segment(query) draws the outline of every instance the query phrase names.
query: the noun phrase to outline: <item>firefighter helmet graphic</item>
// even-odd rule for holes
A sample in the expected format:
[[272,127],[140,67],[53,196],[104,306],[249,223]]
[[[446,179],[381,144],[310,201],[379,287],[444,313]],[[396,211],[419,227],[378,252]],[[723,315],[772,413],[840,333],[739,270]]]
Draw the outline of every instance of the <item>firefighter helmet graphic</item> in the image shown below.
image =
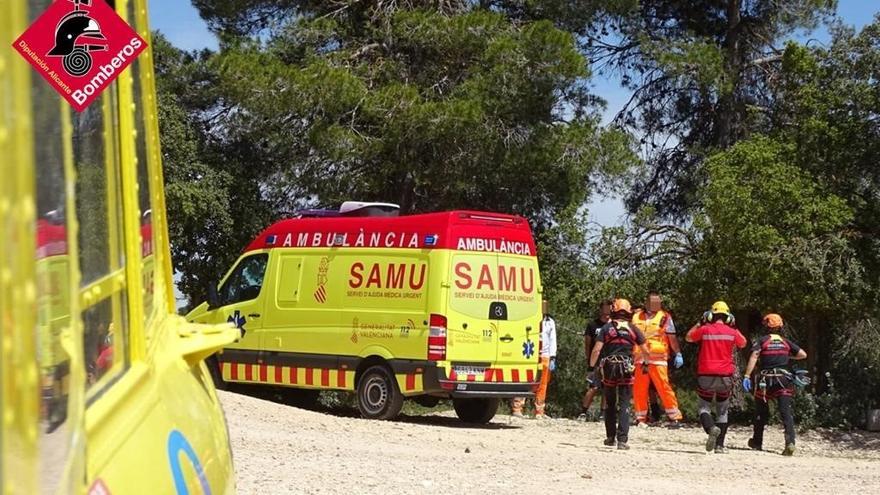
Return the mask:
[[71,0],[74,4],[74,11],[62,18],[57,25],[55,32],[55,42],[54,46],[47,56],[62,57],[62,65],[65,71],[71,76],[80,77],[88,73],[92,66],[92,59],[90,52],[100,50],[107,50],[107,45],[100,42],[106,39],[102,32],[97,21],[90,17],[87,12],[81,9],[81,5],[90,5],[92,0]]

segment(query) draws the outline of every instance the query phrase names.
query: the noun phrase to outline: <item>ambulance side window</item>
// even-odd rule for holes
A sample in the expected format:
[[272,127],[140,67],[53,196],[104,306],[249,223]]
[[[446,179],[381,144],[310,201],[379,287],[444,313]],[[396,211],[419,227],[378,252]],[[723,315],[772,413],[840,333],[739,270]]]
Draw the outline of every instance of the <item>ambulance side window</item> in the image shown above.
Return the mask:
[[229,276],[219,292],[220,299],[222,305],[227,305],[257,298],[260,293],[268,260],[268,254],[264,253],[259,253],[243,259]]

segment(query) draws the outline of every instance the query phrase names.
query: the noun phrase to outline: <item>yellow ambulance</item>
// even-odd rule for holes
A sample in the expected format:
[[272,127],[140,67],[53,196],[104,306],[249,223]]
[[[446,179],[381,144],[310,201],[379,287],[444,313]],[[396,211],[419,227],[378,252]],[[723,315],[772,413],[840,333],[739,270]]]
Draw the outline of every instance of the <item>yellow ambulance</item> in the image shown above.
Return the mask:
[[303,212],[296,218],[279,221],[257,236],[214,290],[209,289],[209,301],[198,306],[186,317],[191,321],[209,323],[227,322],[241,329],[242,338],[211,359],[219,386],[231,382],[322,390],[355,391],[360,412],[365,418],[390,419],[398,414],[406,397],[429,406],[441,398],[451,398],[459,418],[468,422],[486,423],[495,415],[501,398],[532,396],[538,382],[542,290],[533,238],[528,222],[520,216],[474,211],[455,211],[399,216],[394,205],[347,202],[337,211],[315,210]]
[[0,494],[222,494],[235,492],[232,458],[223,413],[204,359],[235,340],[239,332],[225,325],[194,325],[175,313],[151,51],[147,50],[85,110],[76,113],[11,45],[48,8],[76,10],[75,16],[96,15],[94,9],[110,7],[149,42],[146,0],[91,1],[3,0],[0,20],[0,172],[0,358]]

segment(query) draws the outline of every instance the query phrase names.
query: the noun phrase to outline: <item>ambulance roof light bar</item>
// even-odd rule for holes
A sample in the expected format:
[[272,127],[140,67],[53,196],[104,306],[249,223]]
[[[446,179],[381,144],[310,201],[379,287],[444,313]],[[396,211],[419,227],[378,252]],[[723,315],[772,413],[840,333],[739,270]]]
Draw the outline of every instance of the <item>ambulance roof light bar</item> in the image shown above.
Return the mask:
[[372,202],[346,201],[341,206],[339,210],[340,215],[346,217],[394,217],[399,216],[400,206],[392,203]]
[[508,223],[521,223],[522,219],[520,217],[502,216],[494,216],[490,214],[461,213],[459,218],[478,220],[497,222]]

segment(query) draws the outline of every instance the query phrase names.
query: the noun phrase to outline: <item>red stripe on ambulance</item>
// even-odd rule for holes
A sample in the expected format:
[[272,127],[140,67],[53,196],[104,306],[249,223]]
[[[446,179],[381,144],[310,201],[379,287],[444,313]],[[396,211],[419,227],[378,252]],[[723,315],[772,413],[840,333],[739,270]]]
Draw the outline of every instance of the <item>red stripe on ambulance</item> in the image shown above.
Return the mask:
[[346,373],[345,369],[339,369],[337,372],[337,386],[341,388],[345,388],[346,386]]

